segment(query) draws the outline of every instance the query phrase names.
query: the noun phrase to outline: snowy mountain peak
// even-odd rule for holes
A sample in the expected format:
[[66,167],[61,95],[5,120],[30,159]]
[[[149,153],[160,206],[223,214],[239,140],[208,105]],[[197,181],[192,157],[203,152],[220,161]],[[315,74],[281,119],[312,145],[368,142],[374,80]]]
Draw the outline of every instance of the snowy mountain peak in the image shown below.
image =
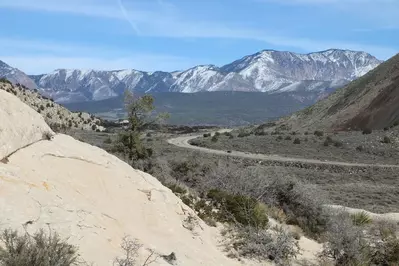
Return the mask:
[[199,65],[183,71],[165,72],[159,71],[147,72],[130,69],[109,71],[105,71],[70,69],[59,69],[51,73],[32,77],[43,92],[56,99],[70,102],[96,100],[104,99],[120,95],[126,90],[141,92],[181,92],[190,93],[204,91],[258,91],[272,93],[299,91],[322,91],[340,86],[363,75],[380,64],[379,60],[367,53],[347,50],[330,49],[325,51],[306,54],[302,54],[285,51],[265,50],[244,57],[221,67],[213,65]]

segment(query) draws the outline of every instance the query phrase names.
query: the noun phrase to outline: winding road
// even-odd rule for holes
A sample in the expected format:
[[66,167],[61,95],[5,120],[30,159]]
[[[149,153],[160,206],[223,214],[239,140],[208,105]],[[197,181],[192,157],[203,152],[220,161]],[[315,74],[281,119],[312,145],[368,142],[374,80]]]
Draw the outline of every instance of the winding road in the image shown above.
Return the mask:
[[[392,168],[399,168],[399,165],[379,164],[374,164],[354,163],[334,161],[325,161],[313,159],[300,158],[286,157],[278,155],[259,154],[237,151],[228,151],[218,150],[202,147],[192,145],[188,142],[203,135],[191,135],[189,136],[182,136],[175,138],[169,139],[168,143],[179,147],[196,150],[207,153],[236,157],[246,158],[267,161],[283,162],[292,163],[297,163],[317,165],[342,166],[340,167],[357,167]],[[228,129],[217,131],[221,133],[226,132],[232,131]]]
[[[254,159],[267,161],[288,162],[295,162],[307,164],[320,165],[324,165],[350,167],[366,167],[389,168],[399,168],[399,165],[370,164],[354,163],[341,162],[333,161],[323,161],[311,159],[285,157],[277,155],[257,154],[250,153],[237,151],[228,151],[216,150],[208,148],[200,147],[189,144],[189,141],[196,138],[203,136],[201,135],[191,135],[189,136],[182,136],[175,138],[169,139],[168,143],[179,147],[191,149],[196,150],[207,153],[221,155],[237,157]],[[374,220],[383,220],[390,221],[399,222],[399,213],[390,213],[380,214],[374,213],[361,209],[349,208],[344,206],[334,205],[327,205],[327,207],[334,209],[340,209],[352,214],[357,213],[364,212],[370,216]],[[227,129],[218,131],[220,133],[232,131]]]

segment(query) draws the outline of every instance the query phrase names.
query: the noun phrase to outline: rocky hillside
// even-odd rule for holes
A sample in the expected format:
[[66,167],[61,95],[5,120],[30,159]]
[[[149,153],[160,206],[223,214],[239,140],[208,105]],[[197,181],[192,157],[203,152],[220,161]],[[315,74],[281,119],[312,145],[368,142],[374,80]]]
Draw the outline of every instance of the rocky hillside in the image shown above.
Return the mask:
[[326,51],[304,54],[267,50],[251,55],[221,67],[210,65],[197,66],[184,71],[170,73],[158,71],[152,73],[134,70],[103,71],[70,69],[59,69],[47,74],[35,76],[30,76],[36,83],[44,95],[54,98],[58,102],[73,102],[97,100],[101,100],[121,95],[125,89],[138,92],[179,92],[190,93],[208,91],[236,91],[277,93],[289,91],[294,92],[313,91],[315,95],[323,94],[327,90],[336,89],[363,75],[380,64],[379,60],[367,53],[334,49]]
[[367,74],[343,88],[338,90],[327,98],[318,102],[314,105],[299,112],[281,121],[283,123],[288,123],[296,127],[327,128],[337,130],[381,129],[399,125],[399,54],[385,62]]
[[105,129],[100,124],[100,120],[92,115],[82,112],[74,113],[62,106],[56,103],[51,99],[41,96],[37,90],[31,90],[22,85],[12,85],[10,82],[4,81],[0,83],[0,89],[16,96],[26,104],[42,115],[46,122],[55,130],[77,129],[90,130],[102,131]]
[[14,68],[10,66],[4,62],[0,60],[0,78],[4,78],[10,81],[14,84],[18,83],[23,85],[31,89],[33,89],[37,88],[36,84],[35,83],[30,77],[20,70],[16,68]]
[[[152,176],[136,170],[115,157],[96,147],[85,144],[65,135],[55,135],[41,116],[10,93],[0,90],[0,177],[1,191],[0,195],[1,229],[11,228],[32,234],[40,229],[57,231],[63,238],[68,238],[68,242],[79,247],[79,253],[88,265],[113,265],[114,258],[122,255],[121,242],[125,235],[137,240],[143,246],[138,250],[137,265],[191,265],[252,265],[249,263],[227,258],[218,245],[219,229],[209,227],[197,217],[194,211],[187,206],[167,188]],[[150,264],[143,264],[150,253],[150,248],[154,253],[155,261]],[[52,135],[51,139],[42,137]]]

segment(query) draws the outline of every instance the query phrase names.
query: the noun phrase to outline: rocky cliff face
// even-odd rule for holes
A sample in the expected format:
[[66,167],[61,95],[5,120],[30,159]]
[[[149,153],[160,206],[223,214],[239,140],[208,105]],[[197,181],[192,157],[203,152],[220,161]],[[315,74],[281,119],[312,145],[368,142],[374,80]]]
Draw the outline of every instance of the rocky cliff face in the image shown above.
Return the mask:
[[158,71],[152,73],[134,70],[104,71],[69,69],[60,69],[48,74],[31,77],[41,89],[46,94],[60,102],[74,102],[106,99],[122,94],[125,89],[141,92],[178,92],[191,93],[205,91],[258,91],[270,93],[277,93],[287,91],[311,90],[318,94],[330,89],[336,89],[363,75],[380,64],[382,62],[368,53],[334,49],[315,53],[303,54],[266,50],[243,58],[221,67],[210,65],[197,66],[184,71],[171,73]]

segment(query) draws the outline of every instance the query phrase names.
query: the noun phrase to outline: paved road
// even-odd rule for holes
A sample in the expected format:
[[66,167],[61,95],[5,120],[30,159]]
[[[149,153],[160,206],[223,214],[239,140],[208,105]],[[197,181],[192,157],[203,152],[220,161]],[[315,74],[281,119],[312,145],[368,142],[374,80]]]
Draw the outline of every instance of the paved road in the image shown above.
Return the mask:
[[[372,164],[355,163],[332,161],[324,161],[313,159],[299,158],[285,157],[277,155],[257,154],[245,152],[237,151],[231,151],[229,152],[221,150],[216,150],[208,148],[200,147],[189,144],[190,139],[191,140],[199,137],[203,135],[193,135],[189,136],[183,136],[171,139],[168,140],[168,143],[179,147],[197,150],[207,153],[237,157],[255,159],[267,161],[287,162],[308,164],[319,165],[324,165],[354,167],[368,167],[391,168],[399,168],[399,165]],[[218,132],[227,132],[232,130],[225,129]]]

